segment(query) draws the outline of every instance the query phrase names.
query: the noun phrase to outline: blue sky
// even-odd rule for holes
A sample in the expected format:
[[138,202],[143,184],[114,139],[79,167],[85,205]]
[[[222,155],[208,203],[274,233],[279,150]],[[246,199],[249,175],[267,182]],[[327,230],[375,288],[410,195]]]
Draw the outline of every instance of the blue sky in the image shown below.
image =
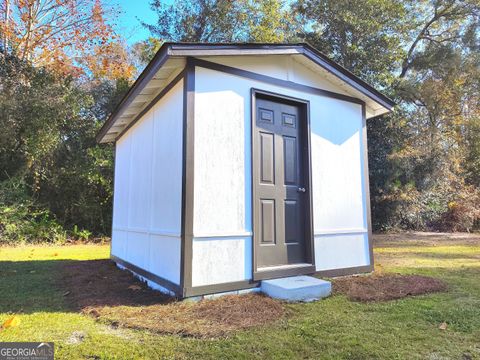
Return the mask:
[[115,0],[114,3],[120,7],[121,13],[117,21],[117,31],[123,35],[129,45],[147,38],[151,33],[141,25],[138,19],[142,19],[142,21],[149,23],[155,23],[156,19],[155,11],[154,13],[149,7],[150,0]]

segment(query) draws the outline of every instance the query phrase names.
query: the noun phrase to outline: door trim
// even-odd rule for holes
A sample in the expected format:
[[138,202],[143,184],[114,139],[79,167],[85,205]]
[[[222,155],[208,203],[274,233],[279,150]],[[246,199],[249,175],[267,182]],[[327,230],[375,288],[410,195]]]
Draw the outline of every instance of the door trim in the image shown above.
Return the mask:
[[[250,135],[251,139],[251,167],[252,197],[251,201],[252,207],[252,230],[253,234],[252,239],[252,275],[254,281],[281,277],[310,274],[315,272],[313,216],[312,184],[311,167],[311,140],[310,135],[311,131],[310,120],[310,101],[255,88],[251,88],[251,131]],[[300,115],[300,120],[305,124],[301,128],[303,135],[304,142],[302,145],[304,154],[303,158],[305,173],[305,179],[308,196],[305,206],[305,216],[306,220],[305,233],[306,266],[298,267],[292,267],[288,265],[272,270],[267,270],[259,271],[257,265],[257,245],[255,241],[254,225],[255,219],[254,208],[256,196],[256,187],[253,176],[254,172],[255,156],[253,139],[256,120],[256,99],[259,97],[265,99],[294,105],[299,107]]]

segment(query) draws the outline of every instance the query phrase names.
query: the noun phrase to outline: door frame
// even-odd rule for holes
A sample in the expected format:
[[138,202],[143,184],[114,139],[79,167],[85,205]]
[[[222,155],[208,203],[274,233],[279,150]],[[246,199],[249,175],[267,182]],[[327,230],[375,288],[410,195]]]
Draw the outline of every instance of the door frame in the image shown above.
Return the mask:
[[[283,277],[290,276],[310,274],[315,272],[314,232],[313,227],[313,210],[312,187],[311,148],[310,100],[297,98],[255,88],[251,88],[251,127],[250,131],[251,143],[251,169],[252,197],[251,201],[252,207],[252,215],[252,276],[254,281]],[[300,128],[302,139],[302,143],[304,175],[307,198],[305,202],[305,238],[306,266],[290,266],[280,267],[276,269],[259,271],[257,265],[257,243],[255,233],[255,215],[256,185],[254,182],[254,174],[255,154],[254,142],[256,119],[256,98],[260,98],[282,103],[290,104],[298,107],[300,112],[299,124],[303,124]]]

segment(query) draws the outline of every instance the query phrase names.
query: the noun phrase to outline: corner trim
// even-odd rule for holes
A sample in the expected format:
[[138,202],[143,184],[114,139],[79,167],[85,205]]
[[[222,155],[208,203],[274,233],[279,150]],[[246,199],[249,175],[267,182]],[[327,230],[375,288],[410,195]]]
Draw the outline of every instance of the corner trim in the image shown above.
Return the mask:
[[326,90],[285,80],[280,79],[265,75],[253,72],[208,61],[196,58],[194,58],[193,61],[195,65],[201,67],[234,75],[282,87],[326,97],[358,104],[364,104],[363,100],[353,97]]
[[111,260],[123,266],[129,270],[151,281],[152,281],[176,294],[178,296],[182,294],[180,286],[176,284],[171,281],[157,275],[156,275],[129,262],[119,258],[111,254],[110,257]]
[[364,273],[369,273],[374,271],[374,266],[372,265],[367,265],[363,266],[353,267],[328,270],[324,270],[316,271],[314,275],[324,277],[336,277],[352,275]]
[[194,202],[194,118],[195,84],[195,67],[192,62],[192,58],[188,58],[184,72],[183,119],[183,134],[182,195],[182,210],[181,233],[181,270],[180,279],[182,291],[182,297],[186,297],[186,289],[191,288],[192,280],[192,257]]
[[369,178],[368,155],[368,143],[367,136],[366,113],[366,107],[364,103],[362,106],[362,130],[363,160],[363,176],[364,180],[365,202],[365,208],[368,234],[367,235],[369,247],[369,261],[373,272],[374,261],[373,244],[372,227],[371,214],[370,191]]
[[116,153],[117,149],[117,145],[114,141],[113,148],[113,166],[112,187],[113,191],[112,196],[112,218],[110,240],[109,250],[109,254],[110,258],[112,257],[113,237],[114,230],[115,204],[115,176],[117,163],[116,165],[117,156]]

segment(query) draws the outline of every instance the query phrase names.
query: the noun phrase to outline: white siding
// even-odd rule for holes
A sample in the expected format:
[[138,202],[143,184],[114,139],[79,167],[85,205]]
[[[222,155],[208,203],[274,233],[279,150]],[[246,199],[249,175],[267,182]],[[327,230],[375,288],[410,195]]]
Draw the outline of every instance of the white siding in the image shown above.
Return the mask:
[[245,206],[246,186],[250,187],[250,180],[244,176],[247,164],[246,159],[248,146],[246,146],[244,137],[246,124],[244,118],[244,112],[246,99],[233,91],[218,91],[204,93],[198,88],[195,97],[195,142],[194,147],[195,157],[194,232],[195,236],[217,236],[237,234],[250,229],[250,220],[246,213],[247,207]]
[[315,235],[315,258],[317,271],[344,268],[348,268],[356,266],[369,265],[369,252],[367,234],[365,233],[347,233],[343,234]]
[[182,175],[183,81],[176,85],[135,124],[116,144],[114,206],[112,241],[112,254],[137,266],[175,283],[180,284],[181,223]]
[[[359,266],[369,264],[366,209],[366,195],[364,190],[363,167],[362,117],[360,105],[292,90],[212,70],[196,67],[195,120],[195,168],[194,237],[209,237],[193,243],[193,278],[203,285],[251,278],[251,247],[252,235],[251,128],[251,104],[250,93],[251,87],[304,99],[310,101],[311,122],[313,197],[314,201],[315,257],[317,270],[323,270]],[[280,64],[273,64],[270,69],[264,61],[257,72],[272,75],[279,72]],[[226,236],[249,239],[238,248],[239,242],[231,241]],[[308,70],[296,71],[297,76],[308,78]],[[245,268],[241,277],[238,271],[238,267],[243,264]],[[247,63],[248,70],[255,71],[255,64]],[[237,254],[228,261],[223,257],[228,254]],[[234,268],[230,262],[238,263]],[[209,274],[213,271],[220,274]],[[313,72],[310,78],[315,78]]]
[[[284,56],[279,55],[261,56],[247,56],[223,56],[205,57],[204,60],[236,68],[279,79],[293,82],[304,85],[322,89],[354,97],[361,95],[358,91],[352,91],[351,87],[323,68],[314,65],[302,55]],[[367,118],[384,113],[384,109],[378,103],[374,108],[366,107]]]
[[192,286],[198,286],[216,284],[246,280],[252,278],[252,244],[251,237],[231,236],[233,237],[224,237],[194,238],[193,242],[192,277]]

